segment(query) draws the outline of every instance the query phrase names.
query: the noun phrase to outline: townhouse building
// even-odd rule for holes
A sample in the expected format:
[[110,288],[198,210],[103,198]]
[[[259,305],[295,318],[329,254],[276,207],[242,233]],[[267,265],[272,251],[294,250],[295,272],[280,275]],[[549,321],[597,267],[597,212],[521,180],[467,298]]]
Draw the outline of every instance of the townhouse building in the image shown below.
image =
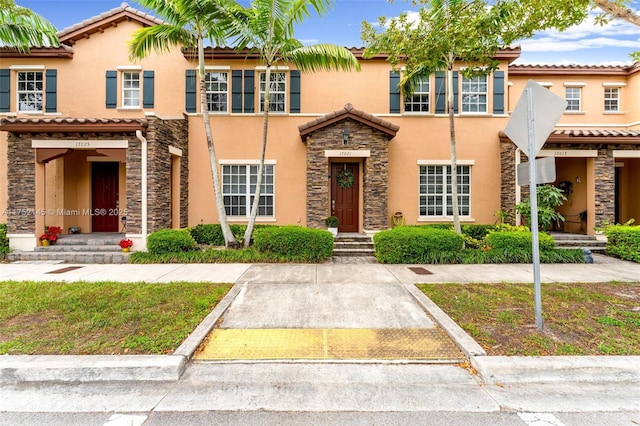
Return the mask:
[[[195,52],[181,47],[134,62],[129,58],[127,43],[135,29],[160,23],[158,19],[125,4],[59,32],[60,48],[33,48],[28,55],[0,48],[0,221],[7,223],[12,248],[32,251],[46,226],[77,227],[84,233],[123,232],[141,247],[147,234],[161,228],[177,228],[218,221],[199,97]],[[449,126],[443,73],[436,73],[409,95],[398,89],[399,76],[382,55],[363,60],[362,49],[351,48],[363,71],[302,73],[290,64],[279,64],[271,79],[271,111],[265,175],[258,218],[259,223],[292,224],[320,228],[329,214],[340,218],[340,232],[375,232],[399,224],[451,222]],[[559,210],[568,217],[565,232],[593,233],[593,228],[605,222],[623,222],[640,214],[640,66],[540,66],[512,65],[521,52],[519,46],[498,51],[499,69],[487,76],[467,79],[456,69],[453,77],[461,219],[463,223],[495,223],[497,211],[511,209],[524,196],[515,179],[516,165],[527,158],[502,132],[529,78],[568,100],[568,108],[539,155],[555,157],[558,184],[569,198]],[[205,48],[207,98],[227,213],[232,224],[247,222],[260,152],[263,121],[261,106],[265,85],[265,68],[256,55],[227,48]]]

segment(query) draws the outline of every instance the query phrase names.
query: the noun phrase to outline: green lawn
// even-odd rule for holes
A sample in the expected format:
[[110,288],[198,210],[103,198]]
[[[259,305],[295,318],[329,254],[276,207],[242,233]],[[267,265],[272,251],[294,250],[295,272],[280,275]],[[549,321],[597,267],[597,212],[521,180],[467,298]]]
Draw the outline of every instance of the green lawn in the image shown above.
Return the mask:
[[171,354],[218,303],[231,288],[231,284],[174,282],[165,284],[100,282],[96,283],[17,282],[0,282],[0,292],[3,296],[0,300],[0,354]]
[[538,331],[535,325],[534,292],[532,284],[425,284],[417,286],[492,355],[640,355],[640,283],[586,283],[542,284],[542,311],[545,324],[544,332]]

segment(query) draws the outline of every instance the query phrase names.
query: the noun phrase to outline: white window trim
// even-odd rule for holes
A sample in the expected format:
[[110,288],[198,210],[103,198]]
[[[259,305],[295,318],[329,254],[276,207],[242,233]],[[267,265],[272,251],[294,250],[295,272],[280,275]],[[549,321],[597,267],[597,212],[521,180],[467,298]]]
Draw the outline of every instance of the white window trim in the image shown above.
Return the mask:
[[[273,66],[271,67],[272,71],[286,71],[290,70],[290,67],[288,66],[283,66],[277,65],[279,66]],[[256,66],[254,70],[263,72],[267,70],[267,67],[265,66]]]
[[[580,89],[579,92],[579,98],[577,98],[579,104],[578,105],[578,109],[576,110],[571,110],[565,109],[564,114],[584,114],[583,107],[583,94],[582,87],[584,87],[585,86],[575,85],[567,85],[565,82],[565,88],[576,88]],[[567,96],[566,89],[564,95],[565,102],[566,100],[568,104],[569,98],[568,100]],[[572,98],[570,100],[576,101],[576,98]]]
[[[134,69],[125,69],[119,70],[120,83],[121,95],[121,101],[122,103],[119,109],[124,110],[141,110],[142,106],[143,92],[142,94],[143,79],[141,69],[141,67]],[[138,105],[125,106],[125,96],[124,77],[124,73],[138,73]],[[132,89],[126,89],[129,90],[134,90]]]
[[[462,75],[460,75],[459,84],[459,115],[464,116],[483,116],[490,115],[489,109],[490,91],[490,83],[489,74],[474,77],[472,78],[480,77],[484,77],[487,91],[483,92],[464,92],[463,89],[465,77]],[[465,93],[473,94],[478,95],[484,95],[486,100],[485,105],[486,111],[471,111],[467,112],[463,111],[463,97]],[[467,67],[462,67],[459,71],[463,71]]]
[[116,70],[121,71],[142,71],[142,66],[138,65],[121,65],[116,67]]
[[[445,215],[437,216],[419,215],[417,219],[418,222],[451,222],[453,215],[449,216]],[[451,166],[451,160],[417,160],[417,166]],[[469,166],[470,168],[469,172],[471,173],[472,169],[475,164],[475,160],[456,160],[457,166]],[[460,215],[460,220],[464,222],[475,222],[475,219],[470,215]],[[471,213],[472,200],[471,181],[470,183],[470,191],[468,195],[469,199],[469,212]],[[418,213],[420,212],[420,190],[419,188],[420,184],[418,181]],[[420,172],[418,170],[418,177],[420,176]]]
[[587,86],[587,83],[585,82],[564,82],[563,85],[565,87],[583,87]]
[[549,81],[537,81],[536,83],[543,87],[548,88],[554,86],[554,83]]
[[424,92],[414,92],[409,95],[410,97],[416,94],[427,94],[428,98],[427,107],[429,111],[406,111],[406,98],[403,92],[402,105],[402,113],[405,115],[419,115],[421,116],[434,115],[432,108],[433,93],[434,91],[431,76],[430,74],[426,81],[428,84],[428,91]]
[[[284,103],[284,111],[270,111],[269,114],[272,115],[284,115],[289,113],[289,98],[288,93],[290,90],[290,79],[287,71],[289,67],[279,67],[281,68],[272,67],[271,77],[276,72],[281,72],[285,74],[285,80]],[[266,79],[266,67],[264,67],[264,70],[260,70],[257,77],[258,91],[258,107],[257,114],[263,114],[263,103],[260,98],[263,93],[260,88],[260,76],[264,74],[265,76],[265,84],[267,84]],[[270,95],[274,93],[273,91],[270,91]],[[283,93],[281,92],[274,92],[277,93]]]
[[[273,216],[260,216],[259,213],[256,217],[256,222],[276,222],[276,192],[275,167],[273,173],[273,194],[268,194],[273,197]],[[228,165],[250,166],[259,165],[260,160],[219,160],[221,177],[223,178],[223,166]],[[250,209],[246,216],[236,216],[229,214],[228,217],[233,219],[233,221],[242,222],[248,222],[250,219]],[[277,160],[265,160],[264,165],[275,165]],[[247,183],[247,187],[250,188],[250,183]],[[223,199],[225,195],[223,190]]]
[[[35,65],[33,66],[22,66],[19,68],[15,68],[16,73],[15,78],[15,90],[16,112],[20,114],[29,115],[44,115],[45,113],[46,107],[45,103],[46,99],[46,89],[45,85],[46,83],[45,66]],[[20,91],[18,87],[19,85],[18,74],[24,72],[40,72],[42,75],[42,84],[41,97],[42,95],[41,104],[42,108],[39,110],[20,110],[20,93],[24,93],[24,91]]]
[[[231,70],[231,67],[227,65],[228,66],[219,65],[215,65],[217,66],[205,66],[205,71],[227,71]],[[198,70],[198,68],[195,68],[195,70]]]
[[607,99],[605,97],[603,100],[603,113],[611,115],[620,114],[622,113],[621,108],[621,94],[622,96],[621,86],[604,86],[604,84],[603,83],[604,88],[603,97],[605,94],[606,90],[610,89],[614,89],[617,90],[617,99],[616,97],[617,105],[617,109],[615,110],[606,110],[605,105]]
[[624,82],[603,82],[602,85],[603,87],[608,88],[614,88],[625,87],[628,85]]
[[[211,66],[213,67],[205,67],[205,73],[218,72],[223,72],[227,73],[227,106],[226,111],[209,111],[210,114],[221,115],[230,114],[231,104],[230,105],[231,100],[230,87],[231,89],[230,67],[219,66],[221,67]],[[206,81],[205,82],[205,89],[206,87]],[[206,75],[204,79],[206,80]],[[216,93],[221,93],[220,91]]]
[[23,71],[46,70],[44,65],[11,65],[9,68],[10,70]]

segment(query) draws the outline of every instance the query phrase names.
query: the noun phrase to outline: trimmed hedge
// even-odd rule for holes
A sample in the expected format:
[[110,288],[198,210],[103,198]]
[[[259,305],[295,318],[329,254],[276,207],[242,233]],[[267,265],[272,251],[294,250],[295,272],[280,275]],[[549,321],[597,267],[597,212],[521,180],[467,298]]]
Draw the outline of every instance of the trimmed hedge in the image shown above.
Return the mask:
[[[532,233],[528,231],[511,232],[509,231],[498,231],[487,234],[485,239],[489,248],[496,250],[501,250],[509,252],[516,252],[520,251],[527,252],[531,252],[532,248]],[[550,250],[555,247],[555,241],[551,235],[544,233],[539,233],[539,247],[540,251]]]
[[453,231],[436,227],[417,227],[405,226],[386,231],[382,231],[374,235],[375,257],[382,263],[410,264],[415,263],[444,263],[455,261],[461,253],[463,246],[463,238]]
[[606,228],[605,233],[607,237],[607,252],[611,255],[623,259],[640,263],[640,227],[636,226],[614,225]]
[[[189,230],[192,236],[198,244],[204,244],[218,246],[225,246],[225,241],[220,224],[199,224]],[[230,224],[230,228],[237,241],[240,242],[244,237],[247,225]],[[255,235],[256,230],[273,226],[275,225],[255,224],[253,234]]]
[[7,236],[7,225],[5,224],[0,224],[0,255],[3,255],[9,253],[9,240]]
[[164,229],[151,233],[147,239],[147,248],[150,253],[155,254],[161,254],[183,252],[191,251],[196,249],[197,244],[187,229],[180,230],[168,229]]
[[293,257],[311,262],[316,262],[332,256],[334,239],[331,233],[325,230],[319,229],[311,229],[299,226],[270,226],[257,229],[254,233],[254,246],[258,251],[272,253],[276,254],[284,258]]

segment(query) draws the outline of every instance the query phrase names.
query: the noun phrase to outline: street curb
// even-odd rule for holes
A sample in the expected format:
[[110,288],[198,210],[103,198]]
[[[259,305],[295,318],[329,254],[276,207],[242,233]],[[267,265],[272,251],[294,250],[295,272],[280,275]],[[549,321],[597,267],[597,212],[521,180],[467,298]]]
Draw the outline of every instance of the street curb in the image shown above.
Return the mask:
[[234,285],[225,296],[176,350],[172,355],[12,355],[0,355],[0,383],[39,382],[49,381],[66,382],[122,381],[176,381],[182,376],[188,363],[201,343],[213,328],[224,312],[239,293],[241,285]]
[[0,356],[0,383],[37,382],[51,381],[64,382],[121,381],[173,381],[178,380],[186,368],[186,360],[183,356],[162,355],[20,355]]
[[578,382],[605,383],[626,382],[640,382],[640,356],[557,356],[535,357],[509,356],[475,356],[470,358],[472,365],[486,383],[513,384],[537,383]]
[[468,358],[486,356],[485,350],[470,336],[441,309],[433,302],[413,284],[403,284],[405,288],[423,308],[429,314],[457,345]]

